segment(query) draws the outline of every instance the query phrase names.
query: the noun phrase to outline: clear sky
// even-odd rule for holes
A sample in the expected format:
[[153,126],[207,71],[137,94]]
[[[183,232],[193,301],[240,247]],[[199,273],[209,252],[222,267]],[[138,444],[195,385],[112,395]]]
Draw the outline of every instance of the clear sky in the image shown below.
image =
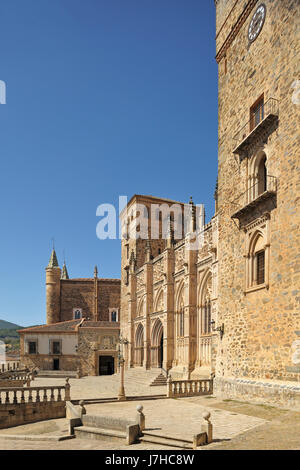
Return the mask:
[[0,105],[1,164],[0,181],[1,206],[0,255],[0,318],[26,326],[45,322],[45,268],[49,260],[53,236],[59,262],[62,267],[64,249],[70,277],[91,277],[96,263],[100,277],[120,277],[120,240],[99,240],[96,236],[96,207],[103,203],[117,204],[119,195],[148,194],[187,202],[192,194],[195,203],[205,203],[207,220],[213,215],[214,203],[213,196],[217,174],[217,66],[215,62],[215,7],[212,0],[15,0],[1,3],[1,40],[0,78],[7,86],[6,105]]

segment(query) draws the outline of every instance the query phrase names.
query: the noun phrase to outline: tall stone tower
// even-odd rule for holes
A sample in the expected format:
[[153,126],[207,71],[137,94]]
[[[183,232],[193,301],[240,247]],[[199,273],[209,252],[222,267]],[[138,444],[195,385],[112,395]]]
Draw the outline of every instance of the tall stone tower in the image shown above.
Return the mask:
[[60,288],[61,270],[59,266],[55,250],[53,248],[51,255],[49,263],[46,269],[46,320],[47,324],[56,323],[60,321]]
[[271,381],[272,385],[263,392],[265,397],[284,397],[280,383],[299,380],[300,367],[299,258],[300,239],[299,176],[299,94],[295,88],[299,87],[297,64],[299,60],[299,37],[296,32],[299,21],[299,0],[216,0],[216,42],[219,90],[218,208],[219,224],[219,325],[224,324],[224,336],[219,341],[215,388],[217,393],[230,396],[255,398],[258,389],[253,380]]

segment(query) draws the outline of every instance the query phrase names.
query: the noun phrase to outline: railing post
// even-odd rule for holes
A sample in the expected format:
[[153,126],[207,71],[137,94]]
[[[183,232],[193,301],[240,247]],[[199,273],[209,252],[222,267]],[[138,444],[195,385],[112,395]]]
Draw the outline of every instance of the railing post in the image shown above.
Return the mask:
[[172,385],[172,380],[170,375],[167,380],[167,397],[170,398],[173,396]]
[[65,401],[69,401],[71,400],[70,391],[69,377],[66,378],[65,389]]
[[138,405],[136,409],[137,409],[138,412],[136,417],[137,425],[138,423],[141,431],[145,430],[145,416],[143,412],[143,407],[142,405]]

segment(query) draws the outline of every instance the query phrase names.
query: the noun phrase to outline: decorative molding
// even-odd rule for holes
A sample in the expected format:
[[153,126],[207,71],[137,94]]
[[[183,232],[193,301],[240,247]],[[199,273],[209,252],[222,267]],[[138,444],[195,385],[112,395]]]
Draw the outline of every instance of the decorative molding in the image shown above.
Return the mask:
[[258,1],[259,0],[249,0],[249,1],[243,11],[230,31],[230,32],[225,41],[219,50],[216,56],[216,60],[218,64],[221,60],[226,54],[226,52],[234,40],[249,16],[253,8]]

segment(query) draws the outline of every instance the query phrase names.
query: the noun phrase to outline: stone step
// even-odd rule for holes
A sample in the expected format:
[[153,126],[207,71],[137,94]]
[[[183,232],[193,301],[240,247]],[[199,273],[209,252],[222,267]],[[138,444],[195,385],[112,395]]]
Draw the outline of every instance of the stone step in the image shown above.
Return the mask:
[[60,370],[56,371],[50,370],[39,370],[36,377],[39,378],[65,378],[67,377],[72,378],[76,378],[77,376],[77,372],[75,371],[64,371]]
[[191,441],[175,437],[173,437],[165,435],[161,435],[149,433],[144,431],[142,437],[140,437],[140,441],[144,442],[148,442],[162,445],[166,446],[179,448],[184,449],[193,449],[193,442]]
[[100,439],[104,436],[108,436],[114,438],[119,438],[126,439],[126,433],[118,430],[107,429],[103,428],[99,428],[88,426],[81,426],[79,427],[75,427],[74,429],[74,433],[76,437],[84,439],[90,439],[88,438],[96,439]]
[[167,385],[167,380],[166,376],[164,376],[161,372],[150,384],[150,386],[162,386]]

